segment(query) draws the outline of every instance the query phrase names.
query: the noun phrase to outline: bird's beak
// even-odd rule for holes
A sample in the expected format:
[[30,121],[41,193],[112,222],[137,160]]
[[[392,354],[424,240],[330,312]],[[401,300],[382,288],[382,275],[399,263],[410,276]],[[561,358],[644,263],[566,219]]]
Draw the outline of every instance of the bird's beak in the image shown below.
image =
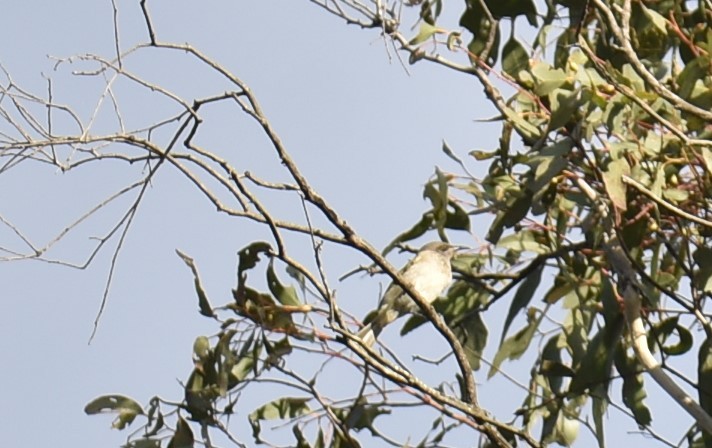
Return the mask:
[[457,245],[459,246],[450,246],[452,247],[448,251],[451,257],[455,255],[458,252],[463,250],[470,249],[466,246],[461,246]]

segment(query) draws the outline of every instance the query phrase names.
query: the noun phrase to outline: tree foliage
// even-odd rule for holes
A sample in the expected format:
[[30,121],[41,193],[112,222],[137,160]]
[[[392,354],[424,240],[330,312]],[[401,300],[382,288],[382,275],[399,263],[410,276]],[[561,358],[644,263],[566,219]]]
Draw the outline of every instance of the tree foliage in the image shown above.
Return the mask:
[[[352,25],[379,32],[404,64],[432,63],[477,79],[495,109],[501,132],[497,148],[478,148],[464,155],[444,144],[441,151],[461,168],[456,172],[436,170],[423,189],[429,208],[381,252],[365,241],[303,176],[249,88],[239,77],[191,45],[163,42],[151,21],[147,2],[141,1],[149,41],[111,59],[85,55],[98,74],[126,79],[172,100],[180,111],[152,126],[90,137],[86,132],[60,137],[25,114],[14,126],[24,131],[2,143],[3,158],[26,156],[68,169],[105,158],[150,164],[145,178],[123,191],[139,191],[131,208],[110,235],[127,232],[149,180],[158,169],[177,168],[223,213],[267,226],[273,240],[251,242],[238,251],[237,282],[224,304],[207,295],[196,263],[188,254],[178,253],[193,275],[199,312],[215,322],[215,335],[196,337],[193,352],[194,369],[186,377],[183,396],[177,401],[156,397],[144,406],[120,395],[103,396],[87,405],[86,413],[116,412],[115,428],[142,426],[129,437],[127,447],[186,447],[218,437],[237,446],[247,445],[230,432],[235,420],[248,421],[253,443],[309,447],[365,445],[379,439],[390,444],[472,444],[476,433],[483,447],[573,445],[584,430],[603,447],[607,412],[616,412],[659,443],[678,446],[661,435],[646,399],[651,378],[690,414],[690,427],[676,436],[689,446],[712,446],[712,368],[710,316],[705,310],[712,288],[712,133],[711,13],[709,1],[587,0],[467,0],[456,24],[442,18],[444,8],[463,8],[461,3],[438,0],[385,1],[311,0],[311,4]],[[354,337],[363,316],[353,316],[324,270],[323,253],[333,246],[347,247],[368,259],[364,272],[381,271],[409,292],[423,311],[403,324],[402,335],[427,325],[447,358],[439,364],[417,356],[408,363],[401,359],[419,349],[385,340],[371,350]],[[259,127],[291,179],[281,184],[260,179],[192,140],[202,125],[201,110],[221,101],[234,106]],[[484,243],[453,260],[456,281],[434,306],[427,305],[398,274],[385,256],[419,238],[459,239],[485,218]],[[129,73],[131,54],[147,50],[174,51],[210,68],[231,86],[224,94],[184,99]],[[492,413],[478,400],[477,385],[505,373],[508,365],[521,358],[528,376],[516,406],[508,414]],[[304,205],[304,222],[282,220],[255,192],[265,190],[284,195]],[[409,407],[420,407],[432,425],[396,440],[391,430]],[[11,84],[2,92],[18,104],[34,100],[65,114],[49,99],[32,96]],[[294,257],[289,246],[293,234],[309,239],[313,252],[308,262]],[[256,389],[271,397],[254,410],[237,412],[243,396]],[[174,137],[165,145],[152,138],[151,131],[171,129]],[[63,163],[54,148],[79,150],[79,157]],[[501,322],[490,317],[496,306],[507,310]],[[323,392],[336,377],[342,387],[335,393]],[[288,429],[271,438],[274,419]],[[494,346],[492,360],[483,354]]]

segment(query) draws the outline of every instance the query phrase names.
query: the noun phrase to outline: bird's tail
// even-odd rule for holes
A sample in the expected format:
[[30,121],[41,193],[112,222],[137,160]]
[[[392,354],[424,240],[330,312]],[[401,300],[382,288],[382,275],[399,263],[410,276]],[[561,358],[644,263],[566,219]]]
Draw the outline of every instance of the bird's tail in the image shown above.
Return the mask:
[[384,310],[380,310],[373,319],[358,332],[357,335],[362,341],[365,346],[372,347],[375,343],[377,338],[385,327],[399,317],[400,315],[397,311],[387,308]]
[[373,327],[371,323],[369,323],[362,328],[357,334],[357,335],[361,340],[364,345],[368,347],[372,347],[376,341],[376,334]]

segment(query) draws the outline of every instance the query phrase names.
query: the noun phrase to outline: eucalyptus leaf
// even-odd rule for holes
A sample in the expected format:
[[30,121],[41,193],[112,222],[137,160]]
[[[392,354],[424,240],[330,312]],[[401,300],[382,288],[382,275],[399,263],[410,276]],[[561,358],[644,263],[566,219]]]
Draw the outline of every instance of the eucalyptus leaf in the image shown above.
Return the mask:
[[291,306],[299,306],[303,304],[299,299],[295,288],[291,286],[286,286],[281,283],[274,270],[274,263],[270,261],[267,271],[267,281],[269,289],[272,293],[282,305]]
[[527,325],[518,331],[517,333],[503,341],[496,353],[489,371],[487,377],[490,378],[498,372],[502,362],[508,359],[513,360],[517,359],[523,355],[528,347],[540,323],[540,319],[536,318],[530,309]]
[[194,448],[194,436],[189,424],[186,420],[179,416],[175,432],[173,436],[170,440],[167,446],[169,448]]
[[196,292],[198,296],[200,313],[207,317],[214,317],[215,315],[209,301],[201,282],[196,265],[193,259],[179,250],[175,250],[178,255],[191,270],[194,276],[194,283]]

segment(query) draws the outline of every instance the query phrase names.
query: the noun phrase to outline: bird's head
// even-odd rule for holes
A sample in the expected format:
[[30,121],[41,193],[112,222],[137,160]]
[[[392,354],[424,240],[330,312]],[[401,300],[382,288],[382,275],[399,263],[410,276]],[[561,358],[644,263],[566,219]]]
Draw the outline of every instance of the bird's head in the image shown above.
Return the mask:
[[466,249],[464,246],[458,246],[443,242],[439,241],[433,241],[435,242],[430,242],[421,247],[420,252],[427,251],[433,251],[445,255],[450,260],[458,250]]

